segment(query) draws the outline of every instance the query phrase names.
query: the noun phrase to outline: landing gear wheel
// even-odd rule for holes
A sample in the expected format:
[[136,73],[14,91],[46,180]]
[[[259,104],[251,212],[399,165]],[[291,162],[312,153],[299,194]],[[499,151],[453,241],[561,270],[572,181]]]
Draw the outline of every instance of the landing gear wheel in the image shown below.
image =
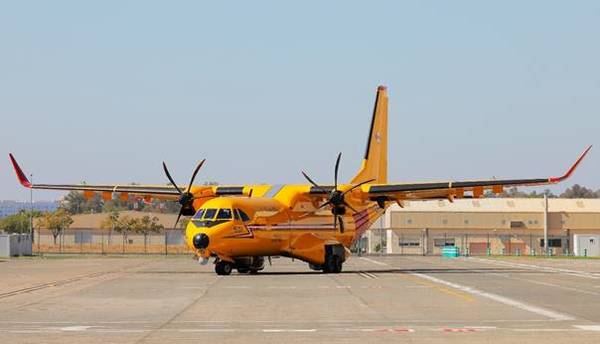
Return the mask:
[[326,273],[339,273],[342,271],[342,267],[343,263],[340,257],[336,255],[331,255],[325,263],[323,267],[323,272]]
[[219,275],[230,275],[233,269],[233,267],[232,263],[225,261],[220,261],[216,263],[215,268],[215,272]]
[[245,274],[249,272],[250,270],[247,268],[239,268],[237,269],[238,273],[243,274]]

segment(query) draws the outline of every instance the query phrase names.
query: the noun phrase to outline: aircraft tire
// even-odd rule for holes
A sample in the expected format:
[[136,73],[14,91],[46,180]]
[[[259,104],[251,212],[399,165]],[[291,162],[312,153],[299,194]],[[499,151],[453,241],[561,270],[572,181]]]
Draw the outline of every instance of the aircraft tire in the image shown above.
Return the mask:
[[342,271],[342,267],[343,263],[339,256],[335,255],[331,255],[328,259],[323,266],[323,272],[326,273],[339,273]]
[[215,272],[219,275],[230,275],[233,269],[233,265],[229,262],[223,261],[219,261],[215,266]]

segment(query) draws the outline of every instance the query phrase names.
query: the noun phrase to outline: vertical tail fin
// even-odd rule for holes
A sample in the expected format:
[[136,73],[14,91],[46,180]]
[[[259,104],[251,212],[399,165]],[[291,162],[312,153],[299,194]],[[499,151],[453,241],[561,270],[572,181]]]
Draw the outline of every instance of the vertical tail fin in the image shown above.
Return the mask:
[[377,93],[365,155],[360,169],[357,175],[352,179],[351,183],[359,183],[366,180],[372,179],[376,180],[372,183],[387,183],[387,155],[388,117],[388,101],[387,90],[385,86],[378,86]]

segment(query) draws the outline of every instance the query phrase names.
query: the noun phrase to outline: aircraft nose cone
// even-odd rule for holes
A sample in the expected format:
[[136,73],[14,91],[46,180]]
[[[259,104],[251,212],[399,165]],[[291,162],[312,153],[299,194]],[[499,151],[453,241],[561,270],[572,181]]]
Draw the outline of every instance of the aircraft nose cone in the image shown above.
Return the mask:
[[209,243],[209,238],[206,234],[202,233],[198,234],[193,237],[193,246],[197,249],[204,249],[208,247]]

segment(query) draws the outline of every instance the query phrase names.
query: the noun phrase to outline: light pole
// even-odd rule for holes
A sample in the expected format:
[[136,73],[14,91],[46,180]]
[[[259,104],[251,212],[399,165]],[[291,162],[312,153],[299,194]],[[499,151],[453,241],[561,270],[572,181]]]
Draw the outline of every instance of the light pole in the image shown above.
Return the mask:
[[544,196],[544,234],[543,232],[544,238],[544,252],[547,256],[549,254],[548,235],[548,226],[549,228],[548,219],[548,197],[546,193]]
[[[33,243],[33,188],[30,188],[30,238]],[[30,180],[33,185],[33,174],[30,174]]]

